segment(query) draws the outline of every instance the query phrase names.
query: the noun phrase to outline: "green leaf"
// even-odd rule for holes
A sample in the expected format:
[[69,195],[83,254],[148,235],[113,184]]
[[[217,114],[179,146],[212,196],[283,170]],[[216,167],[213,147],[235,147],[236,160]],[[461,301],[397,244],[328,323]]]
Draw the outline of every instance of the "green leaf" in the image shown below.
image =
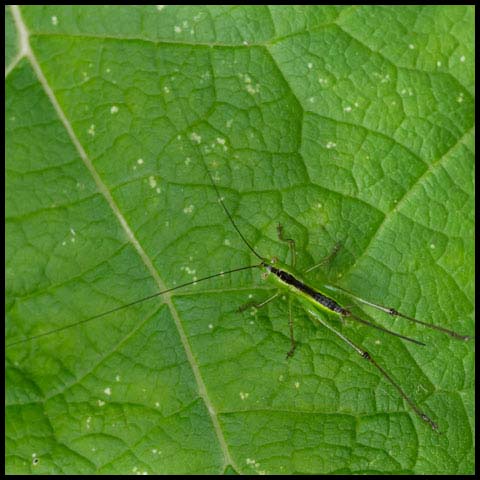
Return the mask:
[[[208,165],[241,232],[264,257],[288,258],[288,246],[277,239],[276,226],[279,221],[297,246],[299,270],[312,266],[339,242],[343,246],[326,271],[330,280],[372,301],[394,307],[410,316],[466,334],[473,334],[474,8],[469,6],[339,7],[33,6],[7,9],[6,146],[6,268],[7,344],[62,327],[170,287],[258,261],[245,246],[222,210],[204,168]],[[256,312],[236,313],[239,306],[252,299],[264,300],[273,292],[253,269],[202,282],[57,333],[6,347],[6,471],[11,474],[241,473],[473,474],[474,341],[466,343],[362,307],[361,316],[427,343],[426,347],[413,346],[365,327],[332,320],[351,340],[363,346],[440,426],[440,436],[423,423],[379,374],[336,337],[312,323],[297,303],[293,309],[298,347],[293,359],[284,360],[289,347],[288,304],[279,300]]]

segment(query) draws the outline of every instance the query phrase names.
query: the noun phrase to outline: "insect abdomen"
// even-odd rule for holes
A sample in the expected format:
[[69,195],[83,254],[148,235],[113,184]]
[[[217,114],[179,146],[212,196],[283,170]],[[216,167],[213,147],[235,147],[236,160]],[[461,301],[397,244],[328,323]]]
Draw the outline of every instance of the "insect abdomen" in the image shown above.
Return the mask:
[[293,287],[307,295],[326,308],[336,313],[343,315],[348,315],[349,312],[332,299],[308,286],[296,278],[291,274],[285,271],[269,265],[265,265],[265,267],[286,285]]
[[312,296],[315,300],[330,310],[340,314],[344,315],[348,312],[336,302],[332,299],[318,292],[315,292]]

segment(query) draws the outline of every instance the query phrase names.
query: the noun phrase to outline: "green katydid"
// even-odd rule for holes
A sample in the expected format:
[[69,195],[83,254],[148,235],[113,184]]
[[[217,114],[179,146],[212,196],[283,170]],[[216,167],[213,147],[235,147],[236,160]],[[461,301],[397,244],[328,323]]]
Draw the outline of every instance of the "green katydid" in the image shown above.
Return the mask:
[[[392,308],[383,306],[361,298],[343,288],[329,284],[327,280],[317,281],[314,285],[305,279],[303,274],[296,270],[296,253],[294,239],[285,238],[283,228],[279,223],[277,230],[279,240],[288,243],[290,251],[290,266],[275,259],[268,259],[259,254],[244,236],[227,207],[209,170],[206,171],[219,202],[230,222],[243,242],[260,262],[251,265],[243,266],[207,276],[155,293],[77,322],[35,335],[8,343],[7,348],[29,341],[35,340],[97,319],[140,303],[188,286],[220,276],[250,269],[261,269],[263,278],[278,288],[278,292],[261,302],[250,302],[240,307],[239,312],[251,306],[259,309],[279,297],[281,292],[288,294],[299,302],[313,321],[326,328],[339,338],[361,357],[369,362],[397,391],[417,416],[434,430],[438,432],[438,425],[425,413],[420,408],[391,375],[364,349],[352,341],[343,333],[325,320],[322,314],[336,315],[342,319],[348,318],[404,340],[422,346],[426,344],[412,338],[402,335],[370,322],[352,313],[350,309],[343,306],[336,299],[339,295],[345,295],[394,317],[400,317],[412,322],[441,332],[459,340],[467,341],[472,338],[467,335],[462,335],[448,329],[427,323],[405,315]],[[296,347],[293,318],[289,307],[290,348],[287,354],[287,359],[293,355]],[[303,273],[308,273],[335,257],[339,247],[338,243],[329,256]]]

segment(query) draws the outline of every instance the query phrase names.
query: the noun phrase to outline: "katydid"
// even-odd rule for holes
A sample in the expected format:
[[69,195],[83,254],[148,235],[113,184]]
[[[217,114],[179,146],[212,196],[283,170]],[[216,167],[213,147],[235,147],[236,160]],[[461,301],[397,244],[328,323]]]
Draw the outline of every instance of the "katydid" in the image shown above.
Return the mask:
[[[439,326],[429,324],[403,314],[393,308],[380,305],[361,298],[343,288],[324,282],[314,286],[295,268],[296,260],[295,240],[285,237],[282,225],[278,224],[277,231],[279,240],[288,243],[290,254],[290,265],[282,263],[275,258],[268,259],[260,255],[244,236],[227,207],[208,168],[207,173],[220,204],[233,227],[243,242],[260,262],[203,277],[156,293],[136,300],[77,322],[35,335],[8,343],[9,348],[22,343],[50,335],[97,319],[140,303],[188,286],[221,276],[250,269],[258,269],[262,271],[262,278],[278,288],[278,292],[261,302],[250,302],[242,306],[237,310],[242,311],[252,306],[258,309],[278,298],[281,292],[286,293],[301,304],[310,318],[315,322],[329,330],[346,344],[362,358],[368,361],[397,391],[417,416],[434,430],[438,432],[438,425],[425,413],[420,408],[393,377],[364,349],[349,339],[346,335],[326,321],[322,314],[335,315],[342,319],[348,318],[417,345],[425,346],[425,344],[417,340],[395,332],[370,322],[354,314],[350,309],[343,306],[334,298],[340,294],[344,294],[364,304],[388,314],[393,317],[400,317],[409,321],[441,332],[459,340],[467,341],[472,338]],[[289,307],[289,322],[290,348],[286,355],[288,360],[294,353],[296,344],[294,334],[294,324]],[[339,248],[338,243],[329,256],[319,263],[307,269],[304,273],[308,273],[323,264],[330,261],[336,254]]]

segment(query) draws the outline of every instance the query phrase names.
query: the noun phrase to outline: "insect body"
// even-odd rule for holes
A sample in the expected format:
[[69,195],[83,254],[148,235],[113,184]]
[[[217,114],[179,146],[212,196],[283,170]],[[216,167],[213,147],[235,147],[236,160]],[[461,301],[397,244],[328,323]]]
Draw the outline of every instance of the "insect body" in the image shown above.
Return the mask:
[[[382,375],[387,381],[393,385],[400,395],[404,399],[419,418],[430,425],[433,430],[438,431],[438,426],[428,415],[421,411],[414,401],[408,396],[400,386],[382,366],[378,364],[368,352],[356,344],[334,327],[324,320],[318,310],[338,315],[342,318],[348,317],[359,322],[418,345],[425,346],[425,344],[419,341],[384,328],[367,321],[355,315],[348,309],[343,307],[335,300],[319,290],[311,286],[301,279],[300,275],[285,264],[279,264],[278,260],[274,259],[271,264],[264,260],[257,266],[264,271],[264,277],[280,288],[294,294],[303,306],[310,317],[316,322],[325,327],[336,335],[365,360],[369,361]],[[400,316],[412,321],[425,325],[429,325],[406,316],[392,308],[384,307],[367,302],[373,306],[378,307],[393,316]],[[293,333],[293,320],[289,311],[291,348],[287,353],[287,358],[291,357],[295,351],[296,345]],[[241,308],[242,311],[249,306],[260,308],[279,296],[279,292],[260,304],[250,302]],[[469,340],[470,336],[464,336],[450,330],[441,328],[443,332],[461,340]],[[326,285],[326,289],[336,290],[340,288]]]
[[[263,277],[277,287],[279,291],[272,296],[259,303],[251,302],[239,308],[244,311],[249,306],[260,308],[277,298],[282,291],[288,293],[302,305],[312,320],[327,329],[338,337],[361,357],[369,362],[396,390],[418,417],[424,422],[430,425],[433,430],[438,431],[438,426],[428,415],[424,413],[396,381],[369,353],[324,319],[322,313],[329,315],[335,315],[341,319],[348,318],[386,333],[418,345],[425,346],[422,342],[397,333],[375,324],[357,316],[348,308],[334,298],[344,294],[372,307],[382,311],[393,317],[401,317],[407,320],[442,332],[460,340],[470,340],[469,336],[462,335],[442,327],[438,327],[407,316],[392,308],[376,304],[360,298],[342,288],[324,283],[317,286],[303,278],[302,274],[295,269],[296,256],[294,239],[285,238],[282,226],[278,225],[278,236],[281,241],[288,243],[290,250],[291,265],[284,264],[275,259],[269,260],[258,253],[248,241],[238,227],[226,205],[209,171],[207,171],[212,185],[220,203],[230,222],[244,243],[260,262],[211,275],[167,289],[77,322],[27,338],[10,342],[7,347],[33,340],[79,325],[84,324],[139,303],[152,299],[175,290],[220,276],[244,270],[257,268],[263,271]],[[296,347],[293,318],[289,308],[289,323],[291,347],[287,354],[287,358],[292,356]],[[332,258],[336,253],[338,246],[332,252],[325,260],[305,271],[311,271]]]

